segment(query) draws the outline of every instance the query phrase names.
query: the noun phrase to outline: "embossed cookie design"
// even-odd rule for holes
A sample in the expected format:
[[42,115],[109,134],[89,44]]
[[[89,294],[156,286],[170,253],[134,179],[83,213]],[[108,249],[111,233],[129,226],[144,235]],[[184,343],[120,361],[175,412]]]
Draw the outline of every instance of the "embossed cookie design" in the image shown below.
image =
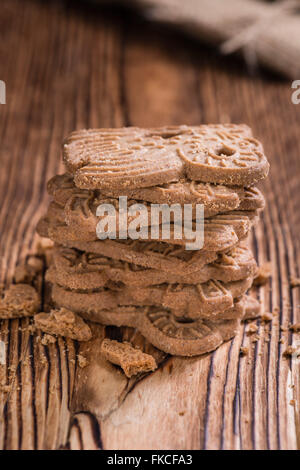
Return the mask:
[[179,317],[184,316],[192,319],[210,315],[217,319],[218,313],[233,307],[234,300],[242,296],[251,286],[253,279],[248,277],[247,279],[228,283],[223,283],[211,280],[206,283],[195,285],[165,284],[136,289],[125,286],[120,287],[111,285],[110,288],[102,288],[96,291],[76,291],[64,289],[57,284],[53,284],[53,299],[57,306],[65,308],[81,314],[84,310],[98,312],[104,309],[112,309],[121,306],[162,306],[171,310],[173,314]]
[[54,283],[57,282],[59,285],[68,289],[98,289],[107,285],[111,282],[120,283],[134,287],[142,287],[167,283],[174,284],[197,284],[204,283],[212,279],[224,282],[237,281],[251,276],[254,277],[257,271],[257,265],[250,250],[246,247],[239,246],[233,249],[226,254],[219,254],[215,262],[206,265],[200,270],[190,274],[187,276],[183,274],[174,274],[149,268],[144,268],[135,264],[119,260],[115,260],[98,254],[83,252],[71,248],[57,247],[54,252],[54,262],[46,274],[47,279]]
[[130,189],[148,187],[178,181],[183,178],[205,182],[241,186],[250,186],[267,176],[269,168],[268,162],[264,154],[262,146],[257,140],[253,138],[247,126],[229,125],[180,126],[171,128],[148,129],[132,128],[110,129],[96,129],[75,131],[65,140],[63,148],[63,158],[69,172],[73,174],[76,186],[85,189]]

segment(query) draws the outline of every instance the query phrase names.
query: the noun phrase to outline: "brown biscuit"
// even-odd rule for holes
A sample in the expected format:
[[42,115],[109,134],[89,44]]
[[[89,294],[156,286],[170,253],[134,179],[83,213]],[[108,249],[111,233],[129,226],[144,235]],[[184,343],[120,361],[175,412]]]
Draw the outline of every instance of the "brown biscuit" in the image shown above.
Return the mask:
[[63,148],[63,158],[69,172],[74,175],[75,186],[88,189],[116,189],[144,187],[154,186],[176,181],[183,177],[204,182],[243,186],[250,186],[268,175],[269,165],[263,151],[262,145],[252,137],[250,129],[245,125],[213,125],[168,127],[153,129],[127,128],[115,129],[95,129],[75,131],[65,140]]
[[[230,219],[234,225],[228,224],[230,218],[221,220],[207,219],[204,224],[204,245],[202,250],[211,252],[228,250],[236,244],[239,240],[244,238],[249,231],[251,226],[250,222],[246,215],[234,219]],[[109,239],[101,241],[97,238],[96,230],[92,231],[85,230],[84,226],[69,226],[60,222],[52,221],[46,221],[47,225],[47,236],[56,243],[64,245],[70,245],[74,242],[82,242],[91,243],[99,241],[102,243],[108,241]],[[151,241],[156,241],[177,246],[181,246],[185,247],[187,243],[194,242],[194,238],[187,238],[183,235],[181,239],[176,238],[176,232],[174,229],[174,224],[170,224],[170,233],[166,236],[162,231],[162,226],[160,226],[159,233],[157,234],[158,238],[145,240],[142,237],[137,240],[141,243],[151,243]],[[40,230],[40,226],[37,227],[38,233],[42,236],[46,236],[46,232]],[[193,230],[195,234],[195,225],[193,225]],[[149,237],[152,237],[150,232]]]
[[252,282],[252,278],[248,278],[244,280],[227,283],[223,283],[211,280],[206,283],[195,285],[197,286],[175,284],[173,285],[165,284],[136,289],[125,286],[120,287],[114,286],[110,289],[103,288],[96,291],[71,291],[63,288],[57,284],[53,284],[52,297],[56,305],[69,309],[77,313],[82,313],[84,310],[98,312],[104,309],[112,309],[121,306],[162,306],[171,310],[177,316],[185,316],[188,318],[197,318],[209,314],[217,318],[219,313],[229,309],[233,306],[234,299],[243,295],[251,286]]
[[33,315],[39,310],[40,300],[38,294],[35,289],[31,286],[27,284],[16,284],[10,286],[8,290],[5,291],[3,299],[0,299],[0,319],[15,318],[19,318]]
[[[154,311],[163,311],[170,312],[175,319],[179,319],[182,323],[187,322],[189,319],[185,317],[179,317],[175,315],[168,309],[162,307],[150,306],[120,306],[113,309],[105,309],[97,311],[91,310],[84,310],[79,314],[85,319],[97,323],[101,323],[105,325],[112,325],[120,327],[123,326],[129,326],[137,329],[143,317],[149,310]],[[245,312],[244,299],[240,300],[236,300],[234,306],[227,310],[218,314],[217,317],[212,317],[211,314],[205,314],[201,315],[201,319],[208,319],[217,322],[220,320],[238,320],[243,319]]]
[[[60,175],[56,175],[50,179],[47,183],[47,191],[53,198],[56,203],[64,207],[70,197],[74,196],[74,191],[76,187],[73,180],[73,177],[67,173]],[[84,194],[94,193],[91,191],[85,190],[81,190],[77,189],[77,192],[80,192]],[[95,190],[94,194],[96,194]]]
[[154,310],[152,309],[144,316],[143,321],[139,329],[141,333],[151,344],[165,352],[173,355],[184,356],[194,356],[203,354],[214,350],[219,347],[222,343],[229,340],[236,335],[240,323],[239,320],[221,320],[217,322],[213,322],[208,319],[200,319],[189,322],[180,322],[169,312],[160,309]]
[[39,220],[37,225],[36,227],[36,231],[41,237],[48,238],[49,222],[49,221],[46,216],[44,216]]
[[139,266],[119,260],[115,260],[99,255],[92,253],[81,252],[72,248],[58,247],[54,250],[54,263],[46,273],[46,278],[53,283],[57,283],[63,287],[70,289],[97,289],[105,286],[111,281],[118,283],[120,282],[128,286],[141,287],[166,283],[197,284],[206,282],[211,279],[225,282],[241,280],[247,277],[256,275],[257,266],[250,249],[245,246],[237,246],[229,252],[225,254],[219,254],[217,259],[213,263],[205,265],[201,270],[191,273],[187,276],[183,274],[175,274]]
[[100,352],[106,359],[114,364],[119,365],[123,370],[125,374],[128,378],[141,373],[145,373],[153,371],[158,367],[153,356],[147,354],[140,350],[135,348],[129,343],[123,342],[123,343],[105,338],[101,344]]
[[137,289],[135,288],[125,288],[124,291],[130,295],[135,305],[151,305],[162,306],[171,310],[177,316],[185,316],[189,318],[196,318],[209,314],[213,317],[226,310],[232,307],[235,299],[243,295],[252,286],[252,277],[244,280],[226,283],[222,283],[218,281],[211,280],[205,283],[193,286],[189,285],[173,284],[146,287]]
[[248,211],[263,210],[265,206],[265,200],[263,195],[258,188],[252,187],[250,188],[245,188],[241,189],[239,193],[240,197],[240,204],[238,208],[239,211]]
[[212,262],[217,258],[218,254],[214,252],[194,251],[186,251],[183,247],[154,241],[150,242],[141,242],[137,240],[121,240],[117,241],[109,240],[90,242],[68,242],[66,247],[75,248],[81,251],[98,254],[112,259],[125,261],[140,266],[170,273],[180,274],[184,273],[189,274],[193,272],[198,271],[207,264]]
[[243,320],[249,320],[257,318],[260,314],[261,310],[261,305],[258,300],[253,297],[249,296],[251,295],[246,295],[244,298],[245,312]]
[[193,181],[187,181],[183,180],[178,182],[146,188],[127,189],[123,189],[121,194],[119,190],[104,190],[103,192],[106,196],[118,198],[120,195],[125,196],[131,199],[146,201],[158,204],[204,204],[204,209],[205,217],[210,217],[217,214],[231,211],[235,209],[242,210],[254,210],[263,209],[265,204],[264,198],[261,192],[255,187],[249,188],[231,187]]
[[[96,227],[99,220],[93,213],[87,212],[85,206],[76,206],[74,211],[73,221],[69,213],[68,219],[69,225],[64,223],[65,218],[64,210],[57,204],[53,202],[49,206],[47,214],[38,225],[37,230],[41,236],[45,236],[46,232],[51,239],[57,243],[66,245],[74,241],[92,242],[98,239],[96,231]],[[220,214],[204,220],[204,251],[222,251],[227,250],[234,246],[238,241],[246,236],[252,225],[257,219],[257,211],[233,211],[225,214]],[[190,240],[184,236],[184,229],[182,239],[176,239],[176,233],[175,224],[170,223],[170,234],[166,236],[163,232],[162,226],[159,226],[158,241],[178,245],[186,245]],[[193,223],[193,229],[195,233],[195,223]],[[151,237],[151,232],[149,229],[149,237]],[[144,242],[143,238],[139,239]]]
[[80,316],[73,312],[64,308],[59,309],[61,310],[51,310],[50,313],[44,313],[42,312],[34,316],[35,327],[47,333],[71,338],[72,339],[80,341],[88,341],[92,336],[91,330],[89,327]]
[[[103,310],[96,313],[92,311],[84,310],[81,315],[88,320],[106,325],[127,326],[137,328],[146,339],[152,344],[163,351],[170,354],[182,356],[193,356],[203,354],[214,350],[224,342],[230,339],[236,334],[243,311],[243,307],[240,301],[229,311],[229,319],[221,319],[217,321],[212,321],[207,318],[193,320],[181,319],[176,317],[168,310],[161,307],[119,307],[112,310]],[[226,318],[226,312],[224,314]]]
[[[231,243],[232,239],[231,233],[233,227],[239,239],[246,235],[249,230],[251,221],[255,219],[257,215],[257,211],[233,211],[205,219],[204,224],[205,236],[203,248],[208,251],[216,251],[227,247],[220,248],[221,244]],[[90,198],[75,196],[74,198],[70,198],[63,211],[61,209],[59,223],[63,218],[70,229],[70,238],[73,239],[73,232],[77,238],[86,241],[92,241],[97,239],[96,228],[100,218],[96,216],[96,211],[99,201],[93,200],[93,206],[89,204]],[[170,223],[170,238],[163,237],[162,226],[160,226],[159,236],[158,240],[180,245],[188,242],[183,233],[182,239],[176,239],[174,223]],[[107,199],[100,202],[105,203],[114,204],[116,211],[116,217],[112,217],[116,222],[117,235],[119,232],[119,204],[117,199]],[[148,217],[140,227],[148,227],[151,223],[151,209],[148,205]],[[127,225],[137,217],[127,216]],[[137,202],[131,199],[128,204],[129,207]],[[150,240],[152,233],[150,228],[148,228],[148,235]],[[170,220],[174,221],[174,215],[172,212]],[[51,222],[51,215],[48,211],[48,218]],[[193,229],[195,232],[195,223],[193,223]]]
[[197,204],[203,204],[205,217],[210,217],[219,213],[231,211],[235,209],[244,210],[255,210],[264,208],[264,198],[260,191],[256,188],[227,187],[223,185],[216,185],[192,181],[181,181],[164,185],[147,188],[139,188],[130,190],[124,189],[121,194],[119,190],[108,190],[104,191],[94,190],[81,190],[76,187],[71,176],[67,174],[54,176],[49,182],[47,186],[49,194],[53,196],[55,202],[63,207],[75,204],[76,198],[82,199],[84,204],[95,214],[95,207],[108,198],[113,198],[117,199],[120,195],[128,197],[128,205],[132,204],[130,200],[139,201],[147,201],[148,203],[165,204],[191,204],[194,206]]

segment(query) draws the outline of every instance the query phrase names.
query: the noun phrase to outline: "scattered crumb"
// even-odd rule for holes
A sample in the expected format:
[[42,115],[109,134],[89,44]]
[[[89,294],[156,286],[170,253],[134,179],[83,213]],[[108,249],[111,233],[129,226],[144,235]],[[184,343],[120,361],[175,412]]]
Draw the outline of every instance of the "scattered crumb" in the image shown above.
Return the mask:
[[283,326],[280,326],[280,330],[283,332],[287,332],[288,330],[288,328]]
[[1,385],[0,383],[0,394],[1,392],[4,393],[9,393],[11,389],[11,385]]
[[247,332],[248,335],[251,335],[257,332],[258,330],[258,326],[255,324],[250,324]]
[[257,275],[254,280],[253,283],[254,286],[261,286],[265,285],[271,276],[272,270],[272,263],[271,265],[270,261],[259,266]]
[[249,351],[250,350],[246,347],[241,347],[240,350],[240,355],[243,357],[248,355]]
[[180,413],[179,411],[179,416],[184,416],[185,415],[185,411],[181,411]]
[[280,344],[284,344],[285,341],[284,338],[282,338],[278,341]]
[[299,287],[300,285],[300,278],[296,277],[290,277],[290,284],[291,288]]
[[291,357],[295,352],[296,354],[297,350],[296,348],[292,346],[288,346],[286,350],[284,351],[283,355],[286,357]]
[[39,358],[39,362],[43,365],[46,365],[48,362],[45,356],[43,355],[42,354]]
[[260,338],[258,335],[256,335],[251,338],[251,342],[254,343],[258,342]]
[[31,335],[35,334],[36,333],[36,329],[34,325],[33,324],[29,324],[31,325],[28,325],[27,329]]
[[41,345],[42,343],[45,347],[46,346],[50,344],[54,344],[57,340],[57,338],[56,337],[49,334],[45,334],[42,338],[41,341]]
[[37,312],[40,304],[39,296],[35,289],[31,286],[27,284],[13,284],[4,292],[4,298],[0,300],[0,318],[19,318],[23,317],[30,316]]
[[91,329],[88,325],[80,316],[73,312],[62,307],[60,310],[51,310],[49,314],[42,312],[34,316],[35,327],[47,333],[71,338],[72,339],[80,341],[87,341],[91,339],[92,335]]
[[77,355],[78,363],[79,367],[82,368],[83,368],[89,365],[89,362],[83,355],[79,354]]
[[292,406],[296,406],[294,405],[296,404],[294,399],[290,400],[289,404]]
[[272,313],[266,312],[262,314],[261,319],[264,322],[270,322],[273,320],[273,316]]
[[156,369],[157,365],[154,357],[148,354],[144,353],[140,350],[136,349],[129,343],[124,342],[122,343],[114,340],[104,339],[101,345],[101,352],[106,359],[114,364],[119,365],[123,370],[126,376],[130,378],[130,377],[139,373],[143,373],[152,371]]
[[290,326],[290,330],[292,330],[294,332],[300,332],[300,323],[295,323],[297,324],[294,324]]

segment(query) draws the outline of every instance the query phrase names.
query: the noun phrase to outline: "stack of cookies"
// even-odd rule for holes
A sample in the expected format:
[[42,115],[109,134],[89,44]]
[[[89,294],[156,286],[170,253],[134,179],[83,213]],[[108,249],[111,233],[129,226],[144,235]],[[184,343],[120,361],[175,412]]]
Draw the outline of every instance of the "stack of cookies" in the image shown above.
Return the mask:
[[[182,126],[150,129],[130,128],[74,131],[66,140],[63,147],[63,157],[67,172],[53,177],[48,184],[48,191],[53,198],[46,215],[39,222],[38,233],[53,240],[55,244],[53,260],[46,277],[52,283],[52,298],[56,306],[66,308],[80,314],[85,319],[107,325],[135,327],[156,347],[170,354],[188,356],[201,354],[213,350],[236,334],[238,325],[247,312],[247,293],[257,272],[257,265],[247,244],[247,236],[264,206],[264,197],[254,185],[268,174],[269,166],[261,144],[253,138],[251,131],[246,125],[222,125]],[[172,211],[167,235],[163,230],[165,221],[160,217],[153,232],[152,207],[165,204],[183,207],[186,203],[191,209],[192,219],[196,216],[198,204],[204,206],[204,243],[201,249],[187,249],[187,238],[176,236],[178,221]],[[113,219],[109,219],[98,209],[109,205],[113,208]],[[99,233],[99,222],[105,218],[107,225],[106,237]],[[123,227],[137,226],[134,238]],[[144,217],[137,218],[137,210],[142,205],[144,209]],[[127,201],[127,212],[121,204],[121,198]]]

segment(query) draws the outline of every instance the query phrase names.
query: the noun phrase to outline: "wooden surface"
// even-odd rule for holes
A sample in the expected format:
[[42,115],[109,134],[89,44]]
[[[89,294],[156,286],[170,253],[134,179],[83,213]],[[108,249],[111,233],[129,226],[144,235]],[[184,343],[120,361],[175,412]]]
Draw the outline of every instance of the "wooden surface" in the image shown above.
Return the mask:
[[[1,280],[9,285],[16,263],[35,250],[37,238],[34,234],[35,225],[47,206],[46,181],[54,174],[62,171],[60,156],[61,141],[68,132],[76,128],[132,125],[149,126],[227,122],[244,122],[252,126],[256,135],[262,140],[271,163],[271,177],[261,185],[267,199],[267,207],[253,238],[253,248],[259,262],[272,261],[272,278],[270,283],[252,294],[259,296],[265,311],[279,310],[278,318],[268,325],[258,322],[260,340],[252,345],[247,326],[241,328],[237,337],[211,354],[201,358],[185,359],[160,357],[161,365],[157,371],[137,382],[127,380],[115,367],[104,364],[94,354],[90,359],[90,365],[82,370],[78,365],[77,353],[88,356],[87,346],[60,339],[55,345],[44,346],[27,332],[28,320],[1,321],[0,339],[6,343],[7,364],[0,364],[0,386],[11,384],[10,394],[0,392],[0,448],[9,449],[51,448],[93,449],[295,449],[300,447],[300,361],[295,357],[286,360],[282,355],[288,344],[296,344],[300,337],[285,329],[289,323],[300,322],[299,288],[290,289],[289,276],[299,276],[299,247],[300,107],[291,103],[291,84],[266,74],[250,78],[239,61],[222,58],[186,38],[129,17],[91,9],[83,13],[79,8],[63,7],[61,2],[2,0],[0,11],[0,79],[7,83],[7,105],[0,105],[1,161],[0,182]],[[103,334],[118,335],[117,331],[104,332],[104,328],[99,327],[92,347],[96,350]],[[142,342],[132,330],[123,330],[123,336]],[[240,345],[249,346],[250,355],[240,358]]]

